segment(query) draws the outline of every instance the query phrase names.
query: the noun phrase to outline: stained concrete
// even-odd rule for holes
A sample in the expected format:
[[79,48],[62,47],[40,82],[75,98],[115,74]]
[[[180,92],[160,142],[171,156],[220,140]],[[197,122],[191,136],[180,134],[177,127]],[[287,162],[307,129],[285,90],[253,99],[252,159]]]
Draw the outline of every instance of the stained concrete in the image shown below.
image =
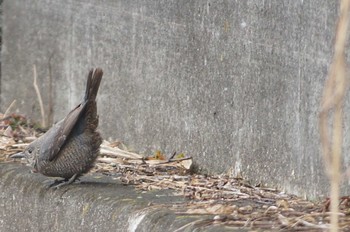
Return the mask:
[[[33,118],[39,119],[39,106],[33,87],[33,65],[36,65],[42,96],[47,112],[52,98],[54,121],[64,116],[83,96],[85,77],[89,68],[99,66],[104,69],[105,74],[98,98],[98,106],[100,117],[100,129],[105,137],[119,139],[138,152],[149,154],[158,149],[169,155],[175,151],[191,155],[201,171],[221,173],[240,174],[256,183],[261,183],[282,188],[289,192],[310,197],[318,197],[328,193],[328,181],[325,175],[320,155],[317,116],[322,89],[332,54],[332,44],[337,14],[337,3],[325,0],[297,1],[195,1],[180,0],[166,1],[150,1],[80,0],[76,1],[32,0],[25,1],[13,0],[4,2],[1,92],[1,110],[4,111],[13,100],[17,98],[16,111]],[[345,149],[344,167],[349,162],[350,136],[345,133]],[[54,83],[50,92],[49,78]]]

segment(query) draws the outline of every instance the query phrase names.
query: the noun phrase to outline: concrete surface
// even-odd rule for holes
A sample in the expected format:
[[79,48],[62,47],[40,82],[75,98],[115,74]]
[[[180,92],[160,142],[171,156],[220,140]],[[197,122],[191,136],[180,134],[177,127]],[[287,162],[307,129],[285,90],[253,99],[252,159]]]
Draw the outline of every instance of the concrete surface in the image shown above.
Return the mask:
[[9,232],[16,231],[114,231],[142,232],[171,231],[184,227],[184,231],[231,231],[235,229],[217,225],[186,225],[197,220],[203,220],[212,219],[212,216],[202,215],[182,215],[168,209],[173,204],[185,201],[185,199],[173,196],[172,192],[164,191],[155,191],[144,193],[138,192],[131,186],[124,185],[117,181],[110,178],[93,175],[83,176],[80,184],[75,184],[55,190],[47,188],[47,178],[39,174],[31,174],[28,168],[18,164],[0,164],[0,230]]
[[[135,150],[147,154],[159,149],[170,155],[175,151],[191,155],[200,170],[219,173],[228,172],[234,175],[241,174],[255,182],[279,187],[291,193],[313,197],[328,193],[328,181],[324,174],[322,161],[320,157],[317,115],[322,88],[331,58],[333,37],[338,6],[336,2],[324,0],[298,1],[195,1],[180,0],[166,1],[151,1],[79,0],[75,1],[33,0],[23,1],[13,0],[4,2],[1,92],[1,110],[4,111],[13,100],[17,98],[16,111],[39,120],[39,110],[37,98],[33,88],[33,65],[36,65],[44,102],[47,112],[52,98],[53,122],[62,117],[82,98],[86,75],[89,68],[99,66],[104,69],[105,74],[98,98],[98,107],[100,115],[100,129],[105,137],[119,139]],[[349,163],[350,136],[346,133],[344,167]],[[52,91],[49,86],[50,76],[53,84]],[[344,130],[350,131],[347,124]]]

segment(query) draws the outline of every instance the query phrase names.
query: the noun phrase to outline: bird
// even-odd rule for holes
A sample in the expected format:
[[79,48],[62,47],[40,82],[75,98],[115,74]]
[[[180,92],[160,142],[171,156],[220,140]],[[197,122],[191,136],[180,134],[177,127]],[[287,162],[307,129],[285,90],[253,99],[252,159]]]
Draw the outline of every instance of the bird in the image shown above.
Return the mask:
[[31,167],[33,172],[40,173],[46,176],[64,178],[55,180],[49,187],[53,187],[58,188],[73,183],[77,178],[86,173],[91,169],[99,153],[102,138],[100,134],[97,130],[99,119],[97,112],[97,107],[96,98],[103,74],[102,68],[97,68],[89,70],[86,86],[85,95],[81,103],[68,113],[66,117],[57,123],[43,135],[35,140],[26,147],[24,151],[10,156],[12,158],[24,158]]

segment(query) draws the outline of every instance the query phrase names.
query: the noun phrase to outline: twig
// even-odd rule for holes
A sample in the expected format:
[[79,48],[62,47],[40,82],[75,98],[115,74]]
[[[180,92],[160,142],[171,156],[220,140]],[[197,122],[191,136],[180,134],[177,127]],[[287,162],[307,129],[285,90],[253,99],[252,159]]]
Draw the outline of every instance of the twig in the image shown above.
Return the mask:
[[325,224],[321,225],[314,224],[301,219],[297,219],[297,222],[291,226],[292,228],[296,226],[297,224],[301,224],[308,227],[309,228],[325,229],[329,229],[329,226]]
[[1,117],[0,122],[3,121],[7,120],[11,118],[11,116],[7,116],[2,118]]
[[193,158],[191,157],[185,157],[187,158],[174,159],[170,159],[166,161],[163,161],[156,164],[166,164],[170,163],[183,161],[186,160],[190,160]]
[[33,85],[35,89],[38,99],[40,107],[42,123],[43,128],[44,127],[46,127],[45,112],[42,99],[40,91],[37,84],[37,75],[36,66],[34,63],[33,68],[33,74],[34,80]]
[[176,155],[176,151],[174,152],[173,153],[169,159],[169,160],[173,159]]
[[9,115],[8,114],[13,106],[15,105],[16,101],[17,100],[13,100],[12,102],[6,110],[3,116],[3,118],[5,118]]
[[109,155],[114,156],[125,158],[137,159],[141,159],[143,158],[141,155],[131,152],[123,150],[117,147],[109,147],[107,143],[108,142],[104,142],[101,146],[101,153],[104,154],[104,153]]
[[53,86],[52,75],[52,71],[51,60],[54,54],[55,53],[51,53],[50,57],[49,55],[48,63],[49,81],[48,95],[49,97],[48,118],[48,123],[50,126],[53,122],[53,91],[52,84]]
[[[325,84],[321,105],[321,110],[319,116],[319,121],[320,135],[323,153],[323,157],[325,165],[326,171],[330,179],[331,185],[331,231],[338,231],[338,217],[340,170],[341,151],[343,138],[342,134],[343,106],[344,98],[347,88],[347,81],[346,77],[347,73],[345,59],[344,50],[347,40],[348,14],[350,3],[349,5],[349,0],[341,0],[340,15],[338,22],[335,40],[335,52],[328,77]],[[329,114],[334,109],[332,131],[332,142],[329,138],[328,125]]]

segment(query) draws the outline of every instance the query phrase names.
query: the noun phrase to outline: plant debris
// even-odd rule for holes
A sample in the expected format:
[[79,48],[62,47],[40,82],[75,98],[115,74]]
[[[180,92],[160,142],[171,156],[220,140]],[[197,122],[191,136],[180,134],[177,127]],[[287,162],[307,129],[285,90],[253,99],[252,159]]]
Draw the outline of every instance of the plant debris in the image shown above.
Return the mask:
[[[330,221],[330,215],[328,211],[329,199],[322,202],[311,202],[296,196],[282,192],[276,189],[252,186],[242,178],[236,178],[225,175],[203,175],[191,173],[192,158],[183,154],[173,154],[169,159],[160,151],[156,151],[153,156],[145,157],[129,150],[120,142],[110,142],[104,141],[101,146],[101,153],[96,162],[92,172],[100,173],[120,179],[123,183],[135,185],[136,189],[143,191],[147,191],[163,189],[172,189],[178,195],[187,197],[191,201],[165,206],[172,208],[178,215],[206,215],[213,216],[209,219],[196,221],[182,227],[184,230],[187,226],[200,225],[223,224],[230,227],[238,228],[311,231],[328,230]],[[0,134],[0,162],[15,162],[9,155],[22,151],[29,143],[42,134],[36,127],[27,123],[25,117],[13,114],[4,118],[0,113]],[[349,197],[341,197],[339,229],[350,228],[350,223]]]

